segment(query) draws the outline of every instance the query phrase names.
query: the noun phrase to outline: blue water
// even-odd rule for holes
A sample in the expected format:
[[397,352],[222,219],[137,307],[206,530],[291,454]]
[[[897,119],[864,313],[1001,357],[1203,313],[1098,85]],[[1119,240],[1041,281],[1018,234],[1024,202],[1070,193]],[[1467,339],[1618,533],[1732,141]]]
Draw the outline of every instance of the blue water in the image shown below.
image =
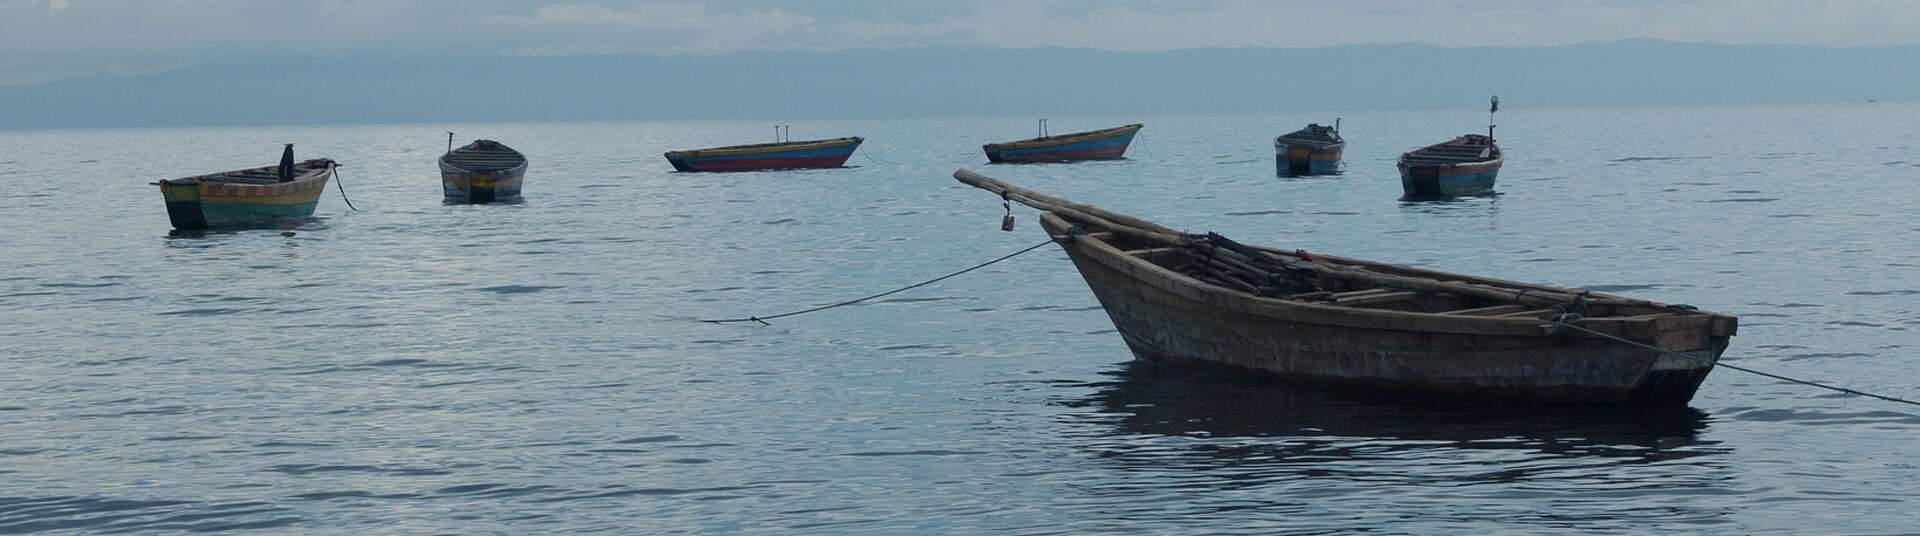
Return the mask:
[[[897,288],[1042,241],[1032,210],[1016,209],[1018,232],[1000,233],[1001,202],[948,177],[960,165],[1083,202],[1253,242],[1693,304],[1742,317],[1726,362],[1914,398],[1920,267],[1912,200],[1920,196],[1920,145],[1910,124],[1920,105],[1531,110],[1516,104],[1501,113],[1501,195],[1455,201],[1403,203],[1393,158],[1401,151],[1483,128],[1481,111],[1337,112],[1282,117],[1150,116],[1052,118],[1060,131],[1146,122],[1126,161],[985,167],[979,144],[1026,137],[1027,117],[799,122],[797,137],[867,136],[853,169],[727,174],[672,174],[664,150],[761,141],[765,123],[723,122],[416,125],[0,132],[0,360],[0,531],[340,533],[1160,534],[1229,533],[1897,534],[1916,530],[1920,411],[1806,388],[1721,369],[1685,410],[1630,415],[1509,408],[1430,408],[1140,370],[1063,254],[1051,247],[916,292],[763,325],[703,325],[694,319],[769,314]],[[153,180],[273,162],[282,142],[297,142],[301,157],[335,157],[357,213],[330,192],[313,221],[296,229],[172,235]],[[449,131],[504,141],[532,157],[523,204],[443,205],[434,164]],[[1349,145],[1340,177],[1275,178],[1272,136],[1338,115]]]

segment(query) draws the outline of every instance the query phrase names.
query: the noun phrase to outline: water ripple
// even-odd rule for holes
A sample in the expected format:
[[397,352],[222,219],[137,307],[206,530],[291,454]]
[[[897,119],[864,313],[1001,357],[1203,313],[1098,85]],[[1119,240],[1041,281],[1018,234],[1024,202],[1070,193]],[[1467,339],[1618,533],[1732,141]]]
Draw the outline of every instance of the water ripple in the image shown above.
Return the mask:
[[[1657,411],[1411,404],[1140,367],[1063,251],[1052,247],[877,303],[751,325],[701,325],[696,318],[794,310],[863,296],[992,258],[1042,238],[1032,211],[1015,205],[1015,232],[1000,232],[1001,200],[951,181],[954,154],[1019,133],[1009,118],[810,120],[806,129],[860,135],[901,165],[804,172],[677,174],[658,154],[669,147],[730,144],[759,126],[703,121],[464,125],[465,134],[505,140],[534,157],[523,205],[443,205],[432,184],[439,125],[288,126],[271,134],[346,163],[357,212],[329,193],[313,221],[291,230],[173,233],[149,181],[276,155],[260,128],[3,131],[7,174],[35,188],[0,195],[0,212],[11,216],[0,279],[1,351],[0,532],[884,534],[1683,533],[1712,534],[1899,533],[1912,528],[1915,417],[1899,408],[1718,369],[1688,407]],[[1298,116],[1056,117],[1055,124],[1152,123],[1128,160],[1071,165],[990,166],[989,173],[1066,198],[1248,242],[1696,305],[1742,316],[1728,362],[1915,399],[1907,361],[1920,318],[1920,256],[1911,245],[1912,156],[1903,104],[1859,110],[1844,105],[1534,110],[1500,131],[1512,150],[1493,198],[1401,203],[1396,155],[1463,126],[1458,111],[1341,111],[1356,126],[1343,175],[1325,180],[1275,180],[1263,145]],[[1827,133],[1816,156],[1805,132]]]

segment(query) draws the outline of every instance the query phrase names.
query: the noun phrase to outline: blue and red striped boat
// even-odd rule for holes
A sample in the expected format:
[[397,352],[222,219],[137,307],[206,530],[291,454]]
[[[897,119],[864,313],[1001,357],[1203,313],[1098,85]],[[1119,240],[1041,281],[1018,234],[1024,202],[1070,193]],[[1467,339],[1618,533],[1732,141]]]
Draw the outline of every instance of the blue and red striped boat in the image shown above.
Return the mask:
[[667,152],[665,156],[676,170],[686,172],[712,172],[843,167],[845,163],[864,140],[860,136],[831,139],[754,144]]
[[1130,124],[1114,128],[1052,136],[1047,136],[1001,143],[987,144],[982,147],[991,163],[1059,162],[1120,159],[1143,124]]

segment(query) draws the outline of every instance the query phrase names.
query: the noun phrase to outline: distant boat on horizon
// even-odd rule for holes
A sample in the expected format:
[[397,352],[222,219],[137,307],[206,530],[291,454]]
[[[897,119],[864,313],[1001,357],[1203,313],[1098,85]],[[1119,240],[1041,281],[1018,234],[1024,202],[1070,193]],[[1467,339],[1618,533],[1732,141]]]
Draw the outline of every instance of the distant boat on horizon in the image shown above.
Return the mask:
[[1324,126],[1313,122],[1299,130],[1279,136],[1274,141],[1277,173],[1283,176],[1325,175],[1338,173],[1345,144],[1338,131],[1338,118],[1334,126]]
[[[445,200],[459,203],[483,203],[514,200],[520,197],[524,178],[529,162],[523,154],[497,141],[481,139],[456,149],[451,149],[438,159]],[[452,141],[452,133],[449,133],[449,146]]]
[[1041,119],[1040,136],[1034,138],[983,145],[983,150],[991,163],[1067,162],[1089,160],[1106,160],[1121,159],[1137,132],[1145,126],[1139,123],[1104,129],[1072,133],[1055,136],[1046,134],[1045,119]]
[[777,142],[674,151],[668,152],[664,155],[678,172],[716,172],[795,169],[841,168],[865,139],[857,136],[829,139]]
[[325,158],[294,162],[293,144],[286,144],[279,164],[152,182],[161,188],[172,227],[185,230],[271,226],[301,222],[311,217],[328,181],[334,176],[337,163]]

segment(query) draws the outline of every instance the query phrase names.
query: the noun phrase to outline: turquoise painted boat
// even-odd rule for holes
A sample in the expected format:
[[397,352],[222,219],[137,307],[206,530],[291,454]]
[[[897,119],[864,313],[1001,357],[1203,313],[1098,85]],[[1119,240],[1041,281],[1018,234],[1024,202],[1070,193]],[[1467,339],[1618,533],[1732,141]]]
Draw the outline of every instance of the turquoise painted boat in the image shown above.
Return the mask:
[[1138,131],[1143,128],[1144,124],[1130,124],[1106,129],[1058,135],[1044,135],[1036,138],[984,145],[983,150],[991,163],[1067,162],[1086,160],[1108,160],[1121,159]]
[[152,182],[161,189],[172,225],[179,230],[278,226],[296,224],[310,218],[325,187],[334,174],[337,164],[331,159],[314,159],[298,162],[293,161],[292,144],[287,144],[280,164]]
[[1401,174],[1405,196],[1421,198],[1486,195],[1492,193],[1497,175],[1504,162],[1503,154],[1492,137],[1478,134],[1467,134],[1451,140],[1404,153],[1399,159],[1397,166]]
[[438,161],[442,177],[443,193],[447,201],[457,203],[482,203],[517,200],[521,195],[522,184],[529,162],[523,154],[497,141],[481,139],[446,153]]
[[1283,176],[1325,175],[1338,173],[1345,144],[1339,133],[1336,120],[1336,126],[1325,126],[1317,124],[1310,124],[1299,130],[1277,137],[1274,142],[1277,173]]
[[676,170],[682,172],[717,172],[835,168],[842,167],[864,140],[861,136],[803,141],[788,141],[666,152],[665,157]]

